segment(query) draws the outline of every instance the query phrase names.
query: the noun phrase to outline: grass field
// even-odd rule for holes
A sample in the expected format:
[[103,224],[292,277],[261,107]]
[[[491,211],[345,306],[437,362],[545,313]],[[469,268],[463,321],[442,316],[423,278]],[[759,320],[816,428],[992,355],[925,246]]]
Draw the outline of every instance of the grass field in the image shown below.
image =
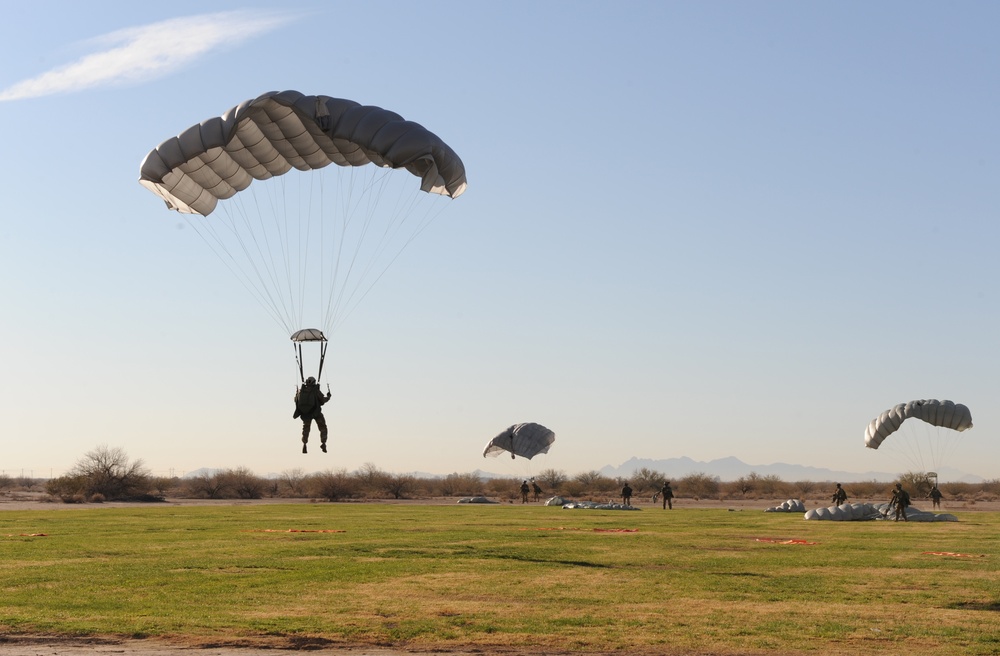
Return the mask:
[[536,506],[340,504],[317,503],[207,507],[149,506],[0,512],[0,634],[157,638],[190,645],[263,645],[300,648],[336,645],[392,645],[409,649],[570,651],[676,654],[812,653],[821,654],[1000,654],[1000,512],[960,512],[958,523],[808,522],[799,514],[702,510],[587,511]]

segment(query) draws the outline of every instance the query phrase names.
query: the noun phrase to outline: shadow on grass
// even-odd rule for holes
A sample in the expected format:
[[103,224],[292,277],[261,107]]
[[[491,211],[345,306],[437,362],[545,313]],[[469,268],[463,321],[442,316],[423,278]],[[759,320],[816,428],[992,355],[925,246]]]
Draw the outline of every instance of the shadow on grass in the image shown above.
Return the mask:
[[947,605],[946,608],[960,610],[972,610],[987,611],[1000,612],[1000,601],[994,601],[992,602],[959,602]]
[[613,568],[613,565],[584,561],[536,558],[512,554],[489,554],[488,557],[500,559],[513,560],[524,562],[565,565],[582,567],[603,568]]

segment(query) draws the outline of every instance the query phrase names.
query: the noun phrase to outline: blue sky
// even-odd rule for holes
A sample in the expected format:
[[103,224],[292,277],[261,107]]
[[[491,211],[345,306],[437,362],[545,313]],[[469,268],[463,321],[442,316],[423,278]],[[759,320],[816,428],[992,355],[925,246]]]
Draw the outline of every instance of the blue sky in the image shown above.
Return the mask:
[[[864,427],[883,409],[915,398],[948,398],[970,406],[975,423],[942,465],[987,478],[1000,478],[997,434],[1000,193],[1000,45],[995,36],[1000,7],[990,2],[767,3],[453,2],[271,2],[79,3],[42,1],[24,5],[0,26],[0,180],[5,195],[0,227],[0,445],[0,468],[9,474],[59,475],[97,445],[121,446],[159,475],[240,465],[261,473],[375,465],[388,471],[465,472],[480,468],[521,476],[552,467],[574,474],[638,457],[738,458],[752,464],[785,462],[852,471],[907,471],[913,464],[863,446]],[[288,340],[178,214],[136,183],[140,161],[159,142],[262,92],[287,89],[346,98],[394,110],[439,134],[465,161],[470,187],[401,256],[330,341],[331,453],[301,455],[291,399],[298,377]],[[482,459],[484,443],[512,423],[542,422],[558,434],[552,452],[529,462]]]

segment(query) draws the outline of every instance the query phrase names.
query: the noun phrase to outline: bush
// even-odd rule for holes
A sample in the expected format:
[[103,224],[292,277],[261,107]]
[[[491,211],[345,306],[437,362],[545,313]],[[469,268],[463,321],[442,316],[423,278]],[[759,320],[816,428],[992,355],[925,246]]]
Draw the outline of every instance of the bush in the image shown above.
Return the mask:
[[239,468],[227,470],[217,475],[220,480],[222,490],[229,490],[240,499],[260,499],[263,495],[263,491],[266,485],[264,480],[258,477],[246,467],[237,467]]
[[535,478],[540,487],[548,493],[557,493],[569,479],[564,471],[549,468],[541,471]]
[[326,499],[331,502],[350,497],[357,486],[357,482],[343,469],[335,470],[329,470],[310,476],[307,483],[308,488],[312,491],[314,496]]
[[141,498],[149,493],[151,485],[151,475],[140,460],[130,461],[125,451],[121,447],[112,448],[101,446],[84,455],[66,476],[50,480],[46,486],[47,491],[65,501],[69,498],[77,498],[126,501]]
[[483,488],[480,477],[476,474],[472,473],[458,474],[460,473],[451,473],[441,480],[438,486],[442,496],[450,497],[457,496],[473,496],[483,493]]
[[720,489],[720,481],[718,477],[699,472],[690,474],[673,483],[672,487],[676,496],[698,499],[705,498],[714,498],[718,496]]

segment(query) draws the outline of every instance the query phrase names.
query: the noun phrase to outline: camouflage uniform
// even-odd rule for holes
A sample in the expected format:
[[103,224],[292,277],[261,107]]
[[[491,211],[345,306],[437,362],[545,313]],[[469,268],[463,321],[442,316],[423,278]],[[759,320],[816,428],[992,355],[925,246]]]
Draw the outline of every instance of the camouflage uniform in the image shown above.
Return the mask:
[[295,398],[296,408],[293,418],[301,418],[303,425],[302,433],[303,453],[307,452],[307,444],[313,419],[320,431],[321,449],[325,453],[328,434],[328,428],[321,408],[331,397],[331,393],[323,394],[314,379],[310,377],[297,392]]

